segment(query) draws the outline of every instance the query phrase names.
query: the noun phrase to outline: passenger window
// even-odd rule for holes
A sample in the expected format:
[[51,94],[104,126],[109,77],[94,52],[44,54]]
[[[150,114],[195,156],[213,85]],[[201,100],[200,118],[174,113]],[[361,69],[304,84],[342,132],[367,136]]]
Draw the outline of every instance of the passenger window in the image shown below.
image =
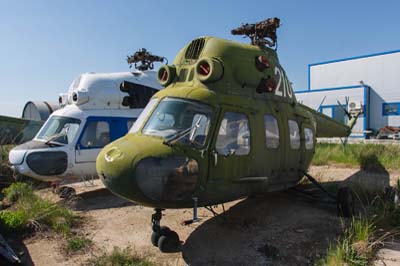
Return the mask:
[[304,128],[305,142],[305,148],[309,150],[309,149],[313,149],[314,145],[314,140],[313,131],[309,128]]
[[101,148],[103,147],[110,142],[110,130],[109,125],[107,122],[103,121],[91,121],[93,122],[89,122],[83,134],[80,142],[83,147],[90,148]]
[[235,112],[226,112],[220,126],[219,132],[216,143],[216,150],[219,154],[224,155],[245,155],[249,154],[250,150],[250,131],[248,119],[246,115],[241,113]]
[[266,139],[266,144],[267,148],[270,148],[275,149],[279,147],[279,129],[278,125],[277,120],[273,115],[266,115],[264,116],[264,120]]
[[296,121],[292,120],[288,120],[289,131],[290,135],[290,147],[293,149],[299,149],[300,147],[300,133],[298,125]]

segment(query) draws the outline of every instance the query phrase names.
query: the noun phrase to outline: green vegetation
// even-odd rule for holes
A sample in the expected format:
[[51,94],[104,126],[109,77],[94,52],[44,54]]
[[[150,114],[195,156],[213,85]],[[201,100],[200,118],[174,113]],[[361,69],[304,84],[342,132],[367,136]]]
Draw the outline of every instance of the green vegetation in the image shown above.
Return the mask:
[[87,261],[86,265],[91,266],[154,266],[155,264],[147,259],[137,254],[129,247],[122,250],[118,247],[114,247],[113,251],[110,253],[103,252],[100,256],[95,256]]
[[1,231],[10,232],[17,232],[22,231],[28,219],[26,214],[21,210],[11,211],[6,210],[0,212],[0,227]]
[[3,194],[4,192],[5,197],[9,202],[14,203],[18,201],[20,199],[32,199],[34,196],[33,190],[31,185],[30,185],[26,183],[18,182],[13,184],[7,188],[3,189]]
[[8,160],[8,154],[11,149],[15,147],[15,145],[2,145],[0,152],[0,156],[1,156],[0,158],[1,162],[7,162]]
[[4,176],[11,177],[13,174],[13,172],[11,168],[10,167],[8,160],[8,154],[10,150],[15,146],[13,145],[2,145],[4,146],[0,146],[1,147],[0,152],[0,174],[3,178],[4,180]]
[[67,253],[80,251],[88,248],[92,246],[93,245],[93,241],[83,236],[74,236],[70,238],[67,241],[65,248],[65,250]]
[[369,260],[373,256],[373,252],[378,243],[374,239],[375,225],[366,218],[356,219],[354,217],[350,225],[344,232],[341,238],[339,238],[336,245],[329,248],[326,258],[318,263],[321,265],[338,266],[340,265],[359,266],[367,265]]
[[383,168],[387,169],[400,170],[400,145],[389,145],[367,144],[350,144],[346,145],[344,151],[342,145],[336,144],[319,143],[316,148],[316,151],[312,163],[313,165],[342,164],[348,166],[359,167],[369,170],[380,170]]
[[29,184],[16,182],[11,185],[11,186],[3,190],[6,199],[15,203],[8,209],[0,212],[0,230],[3,232],[10,233],[24,231],[35,230],[52,229],[58,233],[66,235],[70,233],[72,225],[76,223],[76,216],[71,210],[64,206],[42,199],[33,193],[33,189]]
[[367,266],[374,258],[375,253],[385,240],[399,234],[400,222],[400,206],[395,203],[390,199],[388,199],[388,195],[377,195],[370,200],[365,201],[368,191],[363,195],[357,197],[363,201],[362,212],[358,217],[353,217],[349,225],[344,231],[335,244],[331,246],[328,250],[325,258],[317,262],[317,265],[330,266],[340,266],[344,265],[353,266]]

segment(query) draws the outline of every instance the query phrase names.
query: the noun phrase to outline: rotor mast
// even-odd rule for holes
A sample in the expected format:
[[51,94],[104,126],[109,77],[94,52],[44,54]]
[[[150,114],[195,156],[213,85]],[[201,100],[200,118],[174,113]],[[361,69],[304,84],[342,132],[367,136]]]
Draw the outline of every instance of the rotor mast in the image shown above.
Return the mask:
[[269,18],[265,20],[252,24],[243,24],[239,27],[231,30],[231,34],[236,35],[244,35],[250,38],[252,45],[256,45],[262,47],[268,46],[272,48],[273,47],[277,48],[277,38],[276,31],[280,24],[280,19],[275,17],[273,18]]
[[165,57],[154,55],[147,51],[147,49],[143,48],[141,49],[140,49],[132,55],[131,56],[127,55],[127,63],[128,63],[130,68],[131,68],[133,64],[135,68],[141,71],[151,70],[154,69],[154,62],[168,63],[168,61]]

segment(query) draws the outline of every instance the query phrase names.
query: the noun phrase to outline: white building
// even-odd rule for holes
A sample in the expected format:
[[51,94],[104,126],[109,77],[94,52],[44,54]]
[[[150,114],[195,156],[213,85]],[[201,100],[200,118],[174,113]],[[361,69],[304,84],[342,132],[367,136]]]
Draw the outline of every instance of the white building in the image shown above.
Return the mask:
[[353,130],[351,137],[360,137],[365,138],[371,130],[376,131],[385,126],[400,126],[400,50],[392,51],[323,62],[308,65],[308,89],[303,91],[296,91],[296,96],[298,101],[331,117],[340,121],[346,122],[347,120],[343,107],[348,108],[345,104],[347,99],[349,103],[361,104],[364,109],[364,113],[359,119]]

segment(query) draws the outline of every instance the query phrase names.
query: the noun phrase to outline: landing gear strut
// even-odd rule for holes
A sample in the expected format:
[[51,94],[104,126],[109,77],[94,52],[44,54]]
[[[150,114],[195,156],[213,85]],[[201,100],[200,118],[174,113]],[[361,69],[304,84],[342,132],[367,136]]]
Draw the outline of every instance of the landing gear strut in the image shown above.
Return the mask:
[[319,182],[306,172],[302,171],[302,172],[310,181],[312,183],[332,199],[333,199],[337,206],[337,211],[339,216],[346,217],[350,217],[354,215],[355,213],[355,203],[354,192],[348,187],[343,187],[339,189],[336,196],[333,195],[322,186]]
[[174,231],[170,230],[167,226],[160,226],[160,222],[162,217],[162,213],[163,209],[155,209],[155,213],[152,216],[152,228],[153,232],[151,236],[151,241],[154,246],[158,247],[161,252],[176,252],[180,246],[180,242],[178,234]]

